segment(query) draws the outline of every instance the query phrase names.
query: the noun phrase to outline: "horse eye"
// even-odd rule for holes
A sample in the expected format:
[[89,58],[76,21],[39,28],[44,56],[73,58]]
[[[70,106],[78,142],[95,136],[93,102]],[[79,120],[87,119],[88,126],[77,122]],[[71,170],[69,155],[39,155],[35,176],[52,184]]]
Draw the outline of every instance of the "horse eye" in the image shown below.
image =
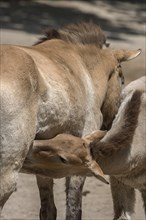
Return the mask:
[[59,159],[60,159],[62,163],[67,164],[68,164],[68,162],[67,158],[64,157],[59,155]]

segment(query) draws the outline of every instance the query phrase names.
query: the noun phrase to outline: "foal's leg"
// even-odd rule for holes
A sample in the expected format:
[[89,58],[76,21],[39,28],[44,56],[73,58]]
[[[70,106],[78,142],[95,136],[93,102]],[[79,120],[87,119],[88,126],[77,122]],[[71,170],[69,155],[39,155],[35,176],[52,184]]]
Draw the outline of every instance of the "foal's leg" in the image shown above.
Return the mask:
[[130,217],[134,212],[135,197],[135,193],[134,189],[124,184],[119,181],[114,177],[110,177],[111,189],[113,201],[114,209],[114,220],[129,220],[132,218]]
[[85,180],[85,177],[76,176],[72,176],[74,177],[66,178],[66,195],[67,199],[66,206],[67,210],[66,211],[66,220],[79,220],[81,219],[82,211],[82,191]]
[[146,215],[146,190],[141,190],[141,194],[143,201],[144,208],[145,212],[145,217]]
[[37,176],[37,182],[39,189],[41,203],[40,214],[40,220],[55,220],[57,215],[57,211],[54,203],[53,188],[53,179],[44,177],[42,176]]

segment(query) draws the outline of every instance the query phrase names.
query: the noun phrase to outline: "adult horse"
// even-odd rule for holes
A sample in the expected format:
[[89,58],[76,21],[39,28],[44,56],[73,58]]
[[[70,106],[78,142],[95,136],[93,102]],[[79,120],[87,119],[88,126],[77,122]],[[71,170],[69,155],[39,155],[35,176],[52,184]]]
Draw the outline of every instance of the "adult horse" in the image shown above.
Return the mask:
[[[96,31],[96,25],[93,25],[95,31],[85,37],[83,42],[77,42],[61,37],[60,32],[55,39],[51,39],[43,41],[38,44],[31,47],[23,47],[11,45],[1,45],[1,94],[1,107],[0,111],[1,119],[1,126],[0,167],[1,171],[0,176],[1,180],[0,191],[0,204],[1,208],[15,189],[19,172],[21,168],[34,139],[46,139],[54,137],[57,133],[71,133],[77,136],[83,136],[91,132],[100,128],[103,120],[101,109],[103,105],[104,116],[108,115],[108,123],[112,120],[118,107],[119,96],[121,88],[121,81],[122,75],[120,63],[123,61],[129,60],[139,55],[140,51],[104,49],[101,49],[97,43],[96,38],[98,31]],[[81,191],[83,184],[83,178],[79,177],[74,177],[68,181],[68,189],[67,204],[69,207],[67,213],[68,219],[80,219],[81,215],[81,201],[77,203],[75,194],[80,193],[81,199]],[[56,219],[56,211],[54,203],[50,214],[45,210],[41,209],[41,219]],[[45,189],[46,185],[42,187],[42,179],[38,177],[38,184],[40,187],[40,192],[42,203],[44,202],[43,197],[42,190]],[[52,180],[49,180],[50,187],[52,188]],[[73,189],[74,194],[70,193]]]

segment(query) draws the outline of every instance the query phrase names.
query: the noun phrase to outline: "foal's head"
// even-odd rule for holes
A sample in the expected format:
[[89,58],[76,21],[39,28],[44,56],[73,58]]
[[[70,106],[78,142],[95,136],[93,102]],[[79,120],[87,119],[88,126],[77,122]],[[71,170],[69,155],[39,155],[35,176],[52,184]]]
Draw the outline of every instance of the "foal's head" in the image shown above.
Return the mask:
[[33,159],[35,169],[36,168],[41,168],[44,170],[48,170],[48,173],[53,172],[51,175],[58,178],[60,177],[64,177],[74,175],[82,175],[84,176],[93,174],[95,176],[102,181],[106,183],[108,183],[107,182],[104,177],[103,173],[97,162],[92,159],[90,152],[89,145],[95,138],[99,140],[105,135],[105,131],[96,131],[82,139],[69,134],[60,134],[53,138],[48,140],[35,140],[33,146],[33,150],[31,154],[29,155],[31,156],[30,161],[32,161]]

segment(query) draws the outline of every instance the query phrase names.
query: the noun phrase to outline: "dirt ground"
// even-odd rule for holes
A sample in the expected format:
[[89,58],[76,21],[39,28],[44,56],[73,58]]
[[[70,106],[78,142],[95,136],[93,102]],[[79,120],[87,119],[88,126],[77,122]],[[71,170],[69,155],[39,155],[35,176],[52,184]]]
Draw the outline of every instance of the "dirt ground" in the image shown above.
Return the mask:
[[[144,1],[139,0],[135,1],[130,0],[120,1],[121,0],[113,1],[109,0],[99,1],[27,1],[7,1],[1,0],[1,22],[2,26],[1,33],[1,43],[5,43],[25,45],[30,45],[34,43],[40,35],[43,29],[47,27],[57,27],[72,22],[83,20],[93,20],[103,28],[106,32],[112,47],[136,49],[141,48],[143,51],[141,55],[136,59],[128,63],[123,64],[123,71],[125,76],[126,84],[139,77],[145,75],[145,16],[145,6]],[[39,207],[40,207],[38,191],[36,184],[35,176],[20,174],[17,190],[10,198],[4,207],[1,219],[4,220],[38,220]],[[87,178],[83,192],[83,220],[112,220],[113,211],[110,187],[100,182],[93,177]],[[55,180],[54,188],[55,200],[58,212],[58,220],[65,220],[65,194],[64,179]],[[145,220],[140,194],[137,191],[136,196],[136,208],[133,220]]]

